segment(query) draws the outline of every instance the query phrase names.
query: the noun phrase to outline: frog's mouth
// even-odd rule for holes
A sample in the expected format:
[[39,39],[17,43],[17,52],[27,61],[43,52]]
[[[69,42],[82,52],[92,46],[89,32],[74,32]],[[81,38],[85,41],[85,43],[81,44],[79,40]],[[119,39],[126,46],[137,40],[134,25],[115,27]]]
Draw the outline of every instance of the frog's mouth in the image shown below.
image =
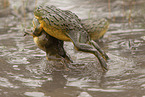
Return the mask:
[[39,20],[40,17],[35,15],[34,17]]

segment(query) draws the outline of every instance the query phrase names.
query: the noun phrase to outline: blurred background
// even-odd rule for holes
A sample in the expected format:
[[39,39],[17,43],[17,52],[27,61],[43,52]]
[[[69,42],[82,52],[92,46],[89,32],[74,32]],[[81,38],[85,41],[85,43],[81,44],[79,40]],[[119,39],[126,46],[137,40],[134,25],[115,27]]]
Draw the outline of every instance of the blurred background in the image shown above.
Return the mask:
[[[0,96],[3,97],[117,97],[145,97],[145,60],[145,54],[144,50],[145,44],[145,0],[0,0],[0,68]],[[108,72],[104,73],[100,72],[96,66],[97,62],[94,56],[91,54],[75,51],[73,47],[73,44],[69,42],[65,42],[65,47],[66,51],[70,54],[72,59],[77,63],[84,63],[85,65],[77,68],[69,72],[65,71],[58,71],[54,70],[49,66],[52,64],[45,59],[45,53],[36,47],[31,36],[24,37],[23,34],[24,34],[23,29],[32,29],[33,10],[40,5],[54,5],[59,8],[65,10],[69,10],[77,14],[81,19],[98,18],[105,18],[109,21],[110,25],[108,30],[103,39],[99,43],[102,49],[107,53],[110,58],[107,63],[109,68]]]

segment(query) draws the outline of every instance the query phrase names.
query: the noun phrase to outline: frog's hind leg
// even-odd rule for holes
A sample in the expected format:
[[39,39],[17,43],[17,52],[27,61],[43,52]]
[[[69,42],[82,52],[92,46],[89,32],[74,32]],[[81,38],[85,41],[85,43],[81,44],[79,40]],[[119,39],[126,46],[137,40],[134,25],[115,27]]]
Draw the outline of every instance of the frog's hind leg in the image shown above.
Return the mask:
[[108,56],[100,47],[94,40],[90,40],[90,44],[92,44],[102,55],[102,57],[103,55],[106,60],[110,58]]
[[[66,33],[69,38],[70,38],[77,49],[78,50],[82,51],[87,52],[93,53],[98,59],[100,63],[102,68],[104,69],[102,70],[108,70],[107,66],[106,61],[103,56],[105,54],[103,52],[100,48],[100,46],[97,50],[95,46],[96,46],[94,43],[86,39],[87,40],[80,40],[84,38],[79,39],[81,38],[77,36],[76,33]],[[87,44],[87,42],[88,41],[92,44]]]

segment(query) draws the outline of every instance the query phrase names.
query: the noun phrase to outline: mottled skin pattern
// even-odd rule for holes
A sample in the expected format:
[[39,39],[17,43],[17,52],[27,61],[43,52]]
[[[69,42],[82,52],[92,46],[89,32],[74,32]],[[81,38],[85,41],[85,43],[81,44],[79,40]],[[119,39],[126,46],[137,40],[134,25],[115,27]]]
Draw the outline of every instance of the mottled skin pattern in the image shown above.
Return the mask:
[[93,40],[97,40],[103,37],[106,32],[107,32],[109,25],[108,21],[107,20],[102,18],[103,19],[84,19],[81,21],[83,26],[84,26],[85,29],[88,33],[92,41]]
[[87,31],[84,27],[84,26],[79,18],[73,13],[69,11],[65,11],[57,8],[54,6],[43,6],[45,7],[39,6],[34,12],[35,17],[39,22],[40,23],[35,29],[33,33],[35,43],[37,44],[38,40],[38,38],[35,39],[35,37],[39,37],[41,35],[42,31],[44,31],[51,36],[56,38],[57,39],[64,41],[72,41],[74,45],[77,49],[78,50],[93,53],[98,59],[101,65],[104,70],[107,70],[107,66],[105,58],[106,59],[108,59],[108,57],[105,52],[103,52],[96,42],[95,42],[92,40],[90,40],[90,37]]
[[[47,60],[59,61],[60,62],[65,65],[61,66],[64,67],[66,70],[69,66],[67,65],[71,62],[73,62],[66,52],[63,47],[64,43],[64,41],[60,40],[57,39],[53,37],[48,34],[43,30],[37,35],[37,36],[32,33],[33,32],[25,32],[25,35],[29,34],[33,36],[34,43],[42,50],[46,52],[46,56]],[[33,20],[33,26],[35,30],[36,28],[39,24],[38,20],[35,18]]]

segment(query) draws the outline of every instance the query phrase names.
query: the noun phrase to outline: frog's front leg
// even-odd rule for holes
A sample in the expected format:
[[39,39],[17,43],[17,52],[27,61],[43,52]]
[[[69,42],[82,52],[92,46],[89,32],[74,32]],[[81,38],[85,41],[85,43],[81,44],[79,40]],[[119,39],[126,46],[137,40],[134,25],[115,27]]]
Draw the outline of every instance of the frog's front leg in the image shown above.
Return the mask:
[[43,29],[42,24],[39,24],[35,29],[33,33],[33,35],[38,36],[40,36]]
[[40,36],[43,30],[42,25],[40,23],[35,29],[33,32],[29,32],[25,30],[24,32],[24,36],[28,35],[35,36]]
[[33,32],[32,31],[28,31],[25,29],[22,31],[24,32],[24,36],[29,35],[33,36]]

